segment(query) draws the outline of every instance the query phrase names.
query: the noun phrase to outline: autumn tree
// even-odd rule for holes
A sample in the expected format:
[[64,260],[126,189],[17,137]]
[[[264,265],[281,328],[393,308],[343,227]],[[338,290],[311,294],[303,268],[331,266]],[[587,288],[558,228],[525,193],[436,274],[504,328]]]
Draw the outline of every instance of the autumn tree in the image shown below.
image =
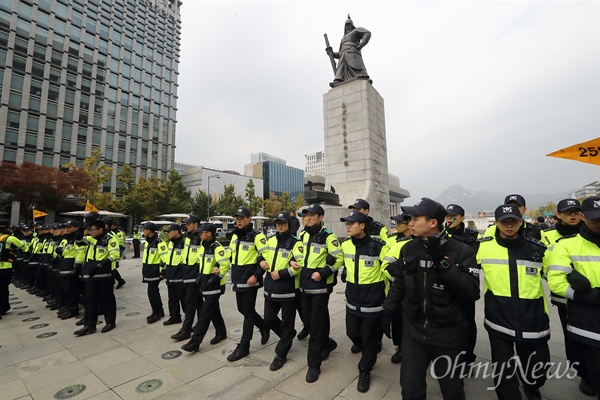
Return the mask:
[[41,211],[63,211],[68,204],[67,198],[73,196],[82,196],[89,188],[91,183],[86,174],[80,170],[67,168],[60,169],[33,164],[28,162],[18,165],[12,163],[2,162],[0,166],[0,174],[4,177],[0,181],[0,191],[7,194],[4,200],[4,206],[16,201],[21,203],[21,217],[26,220],[30,219],[33,207]]
[[151,220],[158,215],[163,213],[161,208],[167,191],[163,181],[155,177],[146,178],[140,177],[137,184],[131,188],[128,194],[121,199],[122,211],[132,216],[133,223],[136,224],[146,220]]
[[304,201],[303,196],[304,195],[300,194],[296,197],[295,204],[295,210],[299,210],[300,209],[304,206]]
[[274,192],[269,192],[269,199],[264,201],[264,217],[275,218],[278,212],[282,211],[283,208],[282,203]]
[[116,205],[113,194],[103,192],[102,189],[105,183],[110,181],[112,176],[112,168],[106,166],[103,160],[101,150],[98,148],[92,152],[92,156],[85,159],[81,168],[73,163],[67,163],[62,167],[74,170],[81,170],[89,177],[91,184],[87,189],[83,197],[91,202],[95,206],[100,209],[107,210],[115,209]]

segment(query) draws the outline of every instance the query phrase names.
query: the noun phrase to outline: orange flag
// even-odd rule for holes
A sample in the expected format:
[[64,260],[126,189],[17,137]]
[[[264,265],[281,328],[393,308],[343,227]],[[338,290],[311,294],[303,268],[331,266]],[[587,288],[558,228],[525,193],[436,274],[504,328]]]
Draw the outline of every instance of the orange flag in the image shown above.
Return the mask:
[[48,214],[44,212],[33,209],[33,219],[39,218],[45,216],[49,215]]
[[87,212],[99,212],[99,208],[98,210],[95,206],[93,206],[89,200],[87,200],[85,210]]
[[600,166],[600,137],[587,141],[587,142],[576,144],[566,148],[547,154],[547,156],[569,159]]

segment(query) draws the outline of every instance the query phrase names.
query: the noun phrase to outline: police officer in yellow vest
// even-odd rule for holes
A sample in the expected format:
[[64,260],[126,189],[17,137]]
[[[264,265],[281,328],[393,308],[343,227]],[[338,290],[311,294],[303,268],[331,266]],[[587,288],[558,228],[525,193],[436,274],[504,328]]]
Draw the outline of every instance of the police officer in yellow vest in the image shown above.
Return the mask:
[[347,231],[348,239],[343,242],[341,246],[344,259],[344,265],[347,271],[345,295],[346,299],[346,331],[353,344],[362,350],[362,356],[358,364],[359,374],[357,385],[357,390],[363,393],[368,391],[370,386],[370,373],[377,360],[378,344],[382,336],[382,323],[383,307],[387,278],[384,272],[383,260],[388,250],[387,243],[376,237],[371,237],[368,233],[368,216],[359,211],[353,211],[346,217],[340,218],[340,222],[345,222]]
[[583,200],[581,204],[581,212],[584,223],[579,234],[558,241],[551,252],[548,270],[548,285],[552,292],[567,299],[568,316],[567,335],[571,337],[588,370],[580,385],[580,390],[589,395],[597,395],[600,399],[600,196],[592,196]]
[[[522,216],[525,216],[527,209],[526,205],[526,201],[522,195],[516,194],[510,194],[505,197],[504,204],[514,205],[518,208]],[[542,240],[540,229],[535,225],[523,220],[521,225],[522,235],[528,237],[532,237],[538,240]],[[496,227],[494,224],[486,229],[484,236],[487,237],[492,237],[495,235]]]
[[132,242],[134,253],[134,254],[132,258],[140,258],[140,251],[141,235],[141,231],[140,233],[139,228],[137,225],[133,227]]
[[337,347],[337,343],[329,337],[330,331],[330,321],[328,305],[334,282],[334,274],[343,263],[343,256],[337,236],[330,230],[323,225],[324,209],[318,204],[312,204],[303,209],[305,228],[301,235],[305,256],[300,278],[300,286],[302,309],[304,316],[304,321],[308,322],[310,336],[307,356],[308,366],[306,381],[311,383],[319,379],[321,362],[328,357],[331,351]]
[[87,229],[89,236],[85,236],[83,240],[88,243],[82,268],[83,279],[86,283],[84,304],[85,306],[84,327],[73,333],[79,336],[95,333],[98,320],[98,301],[104,313],[105,325],[100,332],[107,333],[116,327],[116,300],[114,294],[112,273],[120,256],[118,241],[113,237],[107,234],[104,222],[95,219]]
[[[368,232],[370,236],[379,238],[382,240],[386,241],[388,237],[388,231],[386,226],[382,223],[369,218],[368,225]],[[370,205],[366,200],[362,199],[356,199],[354,203],[348,206],[348,210],[349,209],[361,212],[366,215],[369,215]]]
[[147,284],[147,294],[152,312],[147,318],[147,323],[151,324],[156,322],[165,316],[159,286],[161,279],[162,259],[167,255],[167,246],[157,233],[157,227],[153,222],[148,222],[141,227],[145,238],[145,243],[142,260],[142,281]]
[[[521,397],[517,375],[523,384],[525,394],[528,399],[540,399],[541,395],[539,389],[545,382],[550,359],[548,343],[550,335],[548,306],[542,285],[543,265],[546,246],[532,237],[523,235],[522,224],[522,216],[517,206],[510,204],[506,204],[498,207],[495,211],[496,228],[495,237],[482,237],[476,260],[481,266],[484,277],[484,293],[485,305],[484,326],[488,332],[493,361],[501,372],[493,377],[499,399],[517,399]],[[521,367],[514,362],[515,352]]]
[[216,228],[214,224],[206,223],[195,230],[195,234],[200,234],[201,245],[197,254],[197,259],[192,261],[199,266],[199,275],[198,280],[203,301],[198,322],[193,329],[192,339],[181,348],[187,352],[197,352],[208,330],[211,320],[215,327],[216,335],[210,340],[210,344],[215,345],[227,338],[226,326],[220,310],[219,299],[225,292],[226,274],[230,267],[230,253],[216,239]]
[[[117,222],[109,218],[102,219],[106,225],[106,231],[108,235],[113,237],[117,240],[119,247],[119,252],[120,256],[119,259],[124,258],[124,252],[125,236],[123,231],[119,229]],[[119,264],[119,260],[117,260],[115,268],[112,273],[113,277],[117,283],[116,289],[122,288],[127,282],[122,278],[118,269],[120,265]]]
[[185,237],[181,235],[181,224],[170,224],[166,230],[169,240],[167,251],[162,258],[163,268],[160,276],[166,280],[168,291],[168,296],[169,318],[162,325],[167,325],[178,324],[182,322],[181,315],[181,311],[185,312],[185,289],[183,285],[183,281],[184,263],[186,255],[185,248]]
[[262,286],[261,268],[258,264],[258,256],[265,252],[267,248],[265,235],[261,232],[253,229],[250,210],[240,206],[235,213],[236,224],[230,244],[232,261],[231,266],[231,278],[236,297],[237,309],[244,317],[242,337],[237,347],[226,359],[231,362],[236,361],[248,355],[250,343],[253,333],[254,326],[258,327],[261,333],[261,344],[265,345],[270,336],[270,332],[261,316],[255,310],[258,289]]
[[[291,347],[296,332],[294,328],[296,313],[296,290],[299,286],[299,279],[304,257],[302,243],[290,230],[293,221],[287,212],[279,212],[274,219],[277,233],[267,241],[267,250],[259,258],[259,265],[265,273],[264,284],[264,316],[267,327],[273,331],[280,339],[275,349],[276,354],[270,366],[271,371],[279,370],[287,361],[287,355]],[[277,315],[281,309],[281,320]]]
[[[388,235],[387,245],[389,249],[384,257],[384,261],[382,266],[389,276],[389,280],[393,281],[398,260],[399,260],[401,248],[412,238],[408,224],[411,218],[407,213],[402,213],[390,218],[395,221],[396,227],[395,232]],[[395,351],[391,358],[391,362],[395,364],[401,363],[402,359],[401,342],[403,329],[402,328],[402,309],[399,307],[390,314],[391,323],[389,335],[390,335],[393,343],[396,347]]]
[[63,239],[55,251],[61,256],[60,264],[58,270],[58,274],[61,284],[63,304],[62,310],[59,309],[58,317],[62,319],[69,319],[79,315],[79,278],[76,274],[75,266],[77,253],[76,238],[77,233],[80,224],[76,221],[67,221],[64,225],[65,229]]
[[24,243],[13,235],[10,229],[10,221],[7,219],[0,219],[0,318],[10,310],[9,299],[9,287],[13,274],[12,266],[16,258],[16,250],[24,247]]

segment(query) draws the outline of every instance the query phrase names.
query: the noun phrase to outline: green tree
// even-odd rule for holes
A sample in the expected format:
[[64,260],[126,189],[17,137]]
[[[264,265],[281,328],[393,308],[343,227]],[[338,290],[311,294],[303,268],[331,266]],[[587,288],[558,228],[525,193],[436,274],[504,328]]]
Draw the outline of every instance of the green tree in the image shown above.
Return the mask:
[[138,183],[132,188],[128,194],[121,199],[121,203],[124,212],[132,216],[134,224],[147,220],[151,220],[158,215],[163,213],[161,208],[167,191],[165,182],[155,177],[146,178],[140,177]]
[[212,212],[213,208],[211,205],[211,214],[216,215],[232,215],[236,212],[237,208],[241,205],[245,205],[244,198],[240,196],[235,193],[235,187],[233,183],[229,185],[225,185],[224,188],[223,193],[220,195],[215,203],[214,210],[216,211]]
[[166,191],[162,206],[162,213],[188,213],[192,208],[192,199],[191,194],[183,184],[180,174],[174,170],[169,171],[169,172],[166,184]]
[[281,203],[282,210],[287,212],[293,208],[293,204],[291,200],[290,195],[288,192],[283,192],[279,198],[279,200]]
[[62,168],[76,169],[74,170],[80,169],[87,174],[91,182],[91,184],[85,194],[85,200],[89,200],[96,208],[107,210],[114,209],[115,204],[112,193],[102,193],[103,184],[111,180],[112,174],[112,168],[106,166],[102,160],[103,156],[99,148],[92,152],[92,156],[85,159],[81,168],[79,168],[76,164],[70,163],[65,164]]
[[254,183],[252,179],[250,179],[247,184],[245,190],[245,202],[246,206],[250,211],[253,215],[257,215],[262,209],[264,203],[263,199],[255,194],[255,187]]
[[537,218],[537,216],[545,216],[544,212],[548,212],[552,214],[556,213],[556,203],[552,202],[549,202],[545,205],[540,207],[536,210],[534,210],[529,214],[532,214],[532,218]]
[[[192,207],[192,212],[196,215],[203,220],[207,220],[208,216],[209,199],[206,192],[203,190],[199,190],[193,198]],[[214,200],[211,195],[210,206],[211,214],[215,214],[214,204]]]
[[282,203],[274,193],[270,191],[269,195],[269,199],[264,201],[264,212],[265,210],[264,217],[274,218],[278,212],[282,211],[283,208]]
[[117,182],[121,184],[119,188],[117,189],[117,193],[124,196],[131,192],[135,185],[135,177],[131,168],[128,164],[124,164],[123,168],[117,175]]

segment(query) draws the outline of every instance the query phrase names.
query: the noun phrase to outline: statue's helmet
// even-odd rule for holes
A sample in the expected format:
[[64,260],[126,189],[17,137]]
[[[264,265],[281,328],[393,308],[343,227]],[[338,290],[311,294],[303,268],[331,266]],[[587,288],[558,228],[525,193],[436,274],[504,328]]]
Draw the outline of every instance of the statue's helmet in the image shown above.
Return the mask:
[[345,28],[347,29],[350,25],[353,28],[355,28],[355,26],[352,20],[351,19],[349,14],[348,13],[348,17],[345,23]]

